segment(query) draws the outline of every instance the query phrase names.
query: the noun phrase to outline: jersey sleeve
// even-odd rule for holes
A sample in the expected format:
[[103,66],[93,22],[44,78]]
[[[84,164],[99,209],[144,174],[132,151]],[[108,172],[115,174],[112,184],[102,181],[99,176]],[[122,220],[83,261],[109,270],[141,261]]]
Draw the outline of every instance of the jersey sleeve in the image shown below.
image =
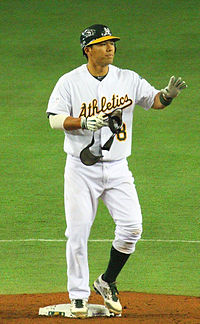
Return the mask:
[[138,75],[137,76],[136,75],[137,79],[136,98],[136,104],[141,106],[145,109],[147,110],[151,108],[154,102],[154,98],[156,95],[160,90],[155,89],[154,87],[150,85],[147,81]]
[[70,116],[71,114],[71,98],[69,92],[68,85],[64,77],[61,77],[56,84],[53,90],[49,99],[47,111],[46,111],[48,115],[51,114],[63,114]]

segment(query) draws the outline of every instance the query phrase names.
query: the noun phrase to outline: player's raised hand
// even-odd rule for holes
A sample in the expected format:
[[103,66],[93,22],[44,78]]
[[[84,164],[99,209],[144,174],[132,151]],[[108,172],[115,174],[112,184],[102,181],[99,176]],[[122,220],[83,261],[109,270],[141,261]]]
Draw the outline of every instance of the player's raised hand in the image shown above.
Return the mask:
[[81,128],[84,129],[90,130],[92,131],[96,131],[104,126],[108,126],[108,120],[107,116],[105,116],[102,112],[99,114],[94,116],[88,117],[81,117]]
[[172,99],[179,95],[180,91],[186,88],[187,86],[185,82],[186,81],[182,81],[181,77],[177,78],[174,77],[176,76],[172,76],[169,81],[168,86],[161,90],[161,92],[166,98],[167,99]]

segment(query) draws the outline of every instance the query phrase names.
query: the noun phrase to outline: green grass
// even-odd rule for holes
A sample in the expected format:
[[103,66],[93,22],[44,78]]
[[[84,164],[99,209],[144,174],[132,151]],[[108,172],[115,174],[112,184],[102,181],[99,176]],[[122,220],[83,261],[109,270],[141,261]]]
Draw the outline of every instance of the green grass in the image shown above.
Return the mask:
[[[198,267],[198,252],[197,248],[198,244],[182,243],[150,242],[144,242],[142,241],[137,244],[137,250],[130,258],[118,278],[118,286],[120,290],[166,294],[171,294],[190,295],[198,296],[199,292],[197,271]],[[10,243],[4,243],[1,256],[4,261],[1,268],[3,283],[0,293],[7,294],[48,292],[65,291],[67,286],[65,255],[65,242],[17,242],[16,244]],[[89,252],[90,282],[91,288],[93,282],[99,274],[103,272],[107,264],[111,242],[104,242],[99,244],[98,242],[89,242]]]
[[[7,240],[37,238],[64,239],[65,223],[63,204],[63,173],[65,162],[65,155],[63,151],[63,133],[50,130],[45,112],[50,94],[58,78],[66,72],[85,62],[79,46],[80,33],[85,27],[95,23],[102,23],[110,26],[114,34],[121,37],[114,63],[121,67],[133,69],[148,80],[157,88],[165,87],[171,75],[182,76],[188,84],[188,88],[165,111],[146,111],[137,106],[134,113],[133,142],[133,154],[128,160],[134,176],[143,214],[144,226],[143,239],[198,241],[199,237],[199,154],[199,112],[198,108],[199,56],[199,1],[170,0],[152,1],[113,1],[69,1],[9,0],[0,2],[2,35],[1,58],[1,156],[0,165],[1,169],[0,190],[1,199],[0,240]],[[119,286],[121,290],[131,290],[148,292],[193,295],[199,295],[198,282],[199,243],[165,242],[141,241],[119,277]],[[66,276],[65,247],[63,242],[0,242],[2,283],[0,293],[10,293],[53,292],[66,290]],[[108,259],[110,243],[93,243],[89,242],[89,255],[91,282],[105,269]],[[96,219],[89,239],[113,239],[114,224],[102,202],[100,202]]]

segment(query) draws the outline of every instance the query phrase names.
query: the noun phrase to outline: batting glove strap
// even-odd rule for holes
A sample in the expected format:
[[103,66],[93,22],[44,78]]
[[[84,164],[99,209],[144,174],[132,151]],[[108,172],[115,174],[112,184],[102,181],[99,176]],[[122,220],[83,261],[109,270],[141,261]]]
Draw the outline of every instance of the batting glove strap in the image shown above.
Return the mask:
[[161,92],[160,96],[159,99],[160,97],[160,102],[165,106],[166,106],[170,105],[173,99],[172,98],[168,98],[168,100],[162,92]]
[[[165,96],[164,97],[162,96],[165,100],[166,97],[166,100],[176,98],[174,97],[178,96],[181,91],[182,90],[186,88],[187,86],[185,82],[186,81],[182,81],[181,77],[177,78],[174,77],[176,76],[172,76],[169,81],[168,86],[161,90],[161,94]],[[162,101],[161,102],[162,104]]]
[[81,118],[81,127],[82,129],[86,129],[87,123],[87,118],[83,116]]

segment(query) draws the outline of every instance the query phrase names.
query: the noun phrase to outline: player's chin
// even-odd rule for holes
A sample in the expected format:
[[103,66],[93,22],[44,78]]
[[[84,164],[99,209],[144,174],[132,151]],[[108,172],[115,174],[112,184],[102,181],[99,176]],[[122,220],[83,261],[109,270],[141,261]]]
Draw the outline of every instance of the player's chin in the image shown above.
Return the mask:
[[114,56],[110,56],[106,57],[105,61],[107,61],[105,63],[109,64],[113,63]]

